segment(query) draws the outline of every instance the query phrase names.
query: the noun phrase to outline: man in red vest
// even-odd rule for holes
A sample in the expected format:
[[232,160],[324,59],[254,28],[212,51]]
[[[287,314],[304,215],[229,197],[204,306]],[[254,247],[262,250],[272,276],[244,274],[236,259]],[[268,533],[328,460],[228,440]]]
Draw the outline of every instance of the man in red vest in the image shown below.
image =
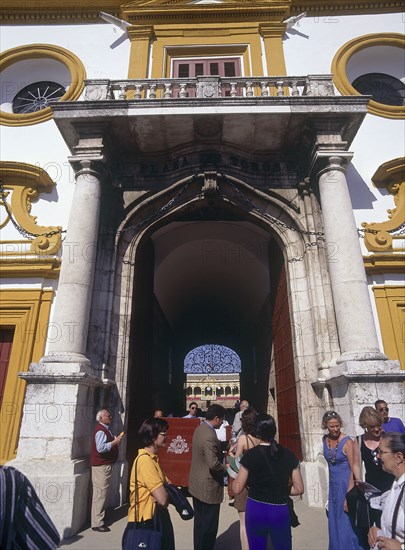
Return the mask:
[[122,439],[123,433],[116,437],[111,433],[109,428],[112,418],[108,410],[104,409],[98,412],[96,416],[97,424],[94,429],[93,433],[91,453],[91,463],[93,495],[91,514],[91,526],[93,531],[102,532],[111,531],[108,527],[104,526],[105,504],[113,466],[118,457],[118,447]]

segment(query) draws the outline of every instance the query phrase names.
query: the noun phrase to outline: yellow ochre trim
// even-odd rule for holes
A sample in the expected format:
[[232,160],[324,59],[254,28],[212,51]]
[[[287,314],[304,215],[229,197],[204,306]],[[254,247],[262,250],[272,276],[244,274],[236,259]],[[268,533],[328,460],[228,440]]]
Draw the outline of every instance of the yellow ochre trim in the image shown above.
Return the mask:
[[399,360],[402,369],[405,369],[405,349],[403,339],[403,327],[405,323],[405,286],[383,285],[385,286],[373,286],[372,288],[374,293],[378,315],[381,332],[384,348],[384,352],[388,355],[389,359]]
[[376,231],[378,233],[365,233],[364,238],[365,245],[368,250],[381,252],[386,251],[393,251],[393,239],[399,238],[404,239],[403,235],[397,237],[389,232],[396,230],[404,223],[405,217],[405,157],[394,159],[382,164],[377,170],[371,179],[377,188],[385,188],[394,198],[395,208],[388,210],[388,220],[381,222],[371,223],[363,222],[362,227]]
[[[357,37],[344,44],[335,55],[332,62],[332,71],[334,83],[339,91],[342,95],[361,95],[351,84],[347,76],[347,63],[351,57],[363,49],[376,46],[388,46],[401,48],[405,47],[404,35],[399,33],[381,33],[377,34],[370,34]],[[387,105],[371,100],[368,102],[368,111],[372,114],[383,117],[393,119],[401,119],[405,118],[405,108],[401,106],[395,106]]]
[[[66,92],[59,101],[72,101],[79,98],[84,88],[84,81],[86,77],[86,72],[83,64],[77,56],[68,50],[59,46],[48,44],[27,44],[6,51],[0,55],[0,77],[2,72],[8,67],[18,62],[32,59],[45,58],[49,58],[63,63],[69,70],[71,77],[71,82]],[[46,108],[33,113],[21,114],[17,114],[0,111],[0,124],[7,126],[22,126],[35,124],[52,119],[53,113],[51,107]]]
[[30,363],[38,360],[44,355],[53,291],[40,289],[1,289],[0,294],[0,327],[5,328],[14,328],[14,335],[12,349],[8,368],[4,394],[0,414],[0,465],[16,457],[19,434],[23,411],[23,406],[25,391],[25,382],[18,377],[18,372],[27,371]]
[[[10,161],[0,161],[0,178],[2,186],[6,193],[6,201],[8,194],[7,190],[11,190],[11,203],[9,207],[15,219],[22,228],[28,232],[38,236],[32,241],[31,247],[31,251],[40,254],[51,254],[55,253],[60,249],[61,243],[61,232],[62,228],[59,226],[39,226],[36,222],[36,217],[31,215],[31,209],[32,203],[38,201],[40,193],[50,193],[56,184],[50,177],[46,171],[39,167],[27,163]],[[44,235],[55,232],[53,235],[46,236]]]
[[363,256],[363,262],[367,274],[388,274],[398,273],[403,274],[405,270],[405,254],[401,253],[381,253],[377,254],[372,254],[368,256]]
[[20,254],[18,257],[11,257],[5,254],[0,254],[0,278],[6,278],[10,279],[15,278],[29,278],[56,279],[59,277],[61,261],[59,258],[48,258],[34,257]]

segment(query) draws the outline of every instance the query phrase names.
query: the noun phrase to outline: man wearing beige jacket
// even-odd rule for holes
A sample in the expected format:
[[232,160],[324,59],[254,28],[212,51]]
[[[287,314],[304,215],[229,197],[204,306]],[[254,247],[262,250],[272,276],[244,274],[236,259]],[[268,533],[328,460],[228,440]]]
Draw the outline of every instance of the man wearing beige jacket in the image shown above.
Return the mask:
[[222,462],[221,444],[217,437],[216,430],[222,425],[225,415],[225,410],[222,406],[214,404],[208,408],[205,419],[194,433],[192,443],[192,460],[189,481],[189,491],[193,498],[194,514],[194,528],[193,532],[194,544],[194,550],[213,550],[218,529],[220,505],[223,499],[223,481],[226,469]]

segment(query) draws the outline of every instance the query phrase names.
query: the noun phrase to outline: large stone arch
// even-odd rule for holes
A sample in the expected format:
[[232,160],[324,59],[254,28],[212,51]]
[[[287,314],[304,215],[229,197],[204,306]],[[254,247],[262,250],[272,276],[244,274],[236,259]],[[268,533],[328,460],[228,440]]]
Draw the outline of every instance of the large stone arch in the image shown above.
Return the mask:
[[[339,352],[326,263],[326,254],[321,242],[305,253],[310,238],[305,234],[307,219],[297,205],[283,194],[275,192],[264,193],[235,178],[216,174],[206,173],[181,180],[161,191],[140,197],[129,206],[117,233],[116,242],[117,246],[112,316],[117,319],[116,329],[111,334],[110,364],[115,363],[115,379],[125,410],[128,410],[128,368],[131,351],[131,327],[134,306],[133,295],[136,282],[136,267],[142,260],[142,247],[147,238],[160,228],[173,222],[184,214],[199,210],[208,202],[224,211],[236,212],[245,219],[270,233],[282,251],[287,273],[290,314],[293,337],[293,346],[300,428],[300,432],[306,435],[303,444],[304,460],[311,461],[316,458],[314,449],[318,446],[311,434],[318,422],[323,404],[323,395],[316,393],[311,384],[316,382],[325,363]],[[311,215],[320,222],[320,213],[312,210]]]

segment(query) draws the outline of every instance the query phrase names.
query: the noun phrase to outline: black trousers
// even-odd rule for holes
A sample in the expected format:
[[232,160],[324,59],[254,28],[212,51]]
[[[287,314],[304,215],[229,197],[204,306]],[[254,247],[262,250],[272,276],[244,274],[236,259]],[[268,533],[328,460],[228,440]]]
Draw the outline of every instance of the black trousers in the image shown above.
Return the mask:
[[193,496],[194,518],[194,527],[193,531],[194,545],[194,550],[213,550],[217,534],[219,521],[220,504],[207,504],[194,497]]

